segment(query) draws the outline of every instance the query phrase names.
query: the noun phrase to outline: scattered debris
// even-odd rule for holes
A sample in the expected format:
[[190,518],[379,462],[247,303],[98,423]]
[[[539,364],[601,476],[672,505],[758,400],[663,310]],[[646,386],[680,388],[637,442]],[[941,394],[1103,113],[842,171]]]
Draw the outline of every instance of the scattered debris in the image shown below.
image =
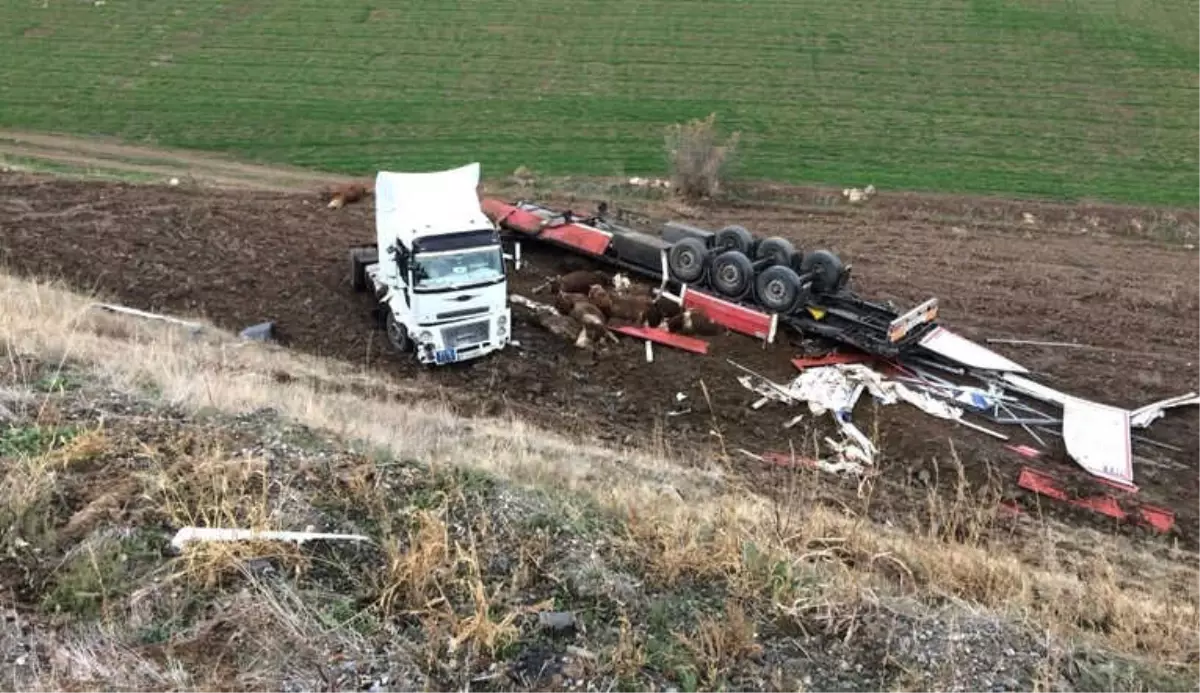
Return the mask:
[[[785,467],[795,467],[799,466],[816,469],[835,474],[849,474],[860,477],[865,474],[865,468],[856,461],[849,459],[839,459],[833,462],[826,460],[775,452],[767,452],[760,455],[739,447],[736,451],[750,458],[762,463]],[[827,437],[826,442],[832,442]]]
[[309,531],[275,531],[229,528],[199,527],[190,526],[179,529],[170,544],[177,550],[182,548],[184,544],[195,541],[286,541],[300,543],[315,540],[371,541],[368,537],[361,535],[330,533],[321,533]]
[[938,326],[918,342],[921,346],[956,363],[980,370],[987,371],[1028,373],[1026,368],[994,352],[943,327]]
[[[1058,480],[1049,474],[1029,467],[1022,467],[1018,479],[1018,484],[1021,488],[1083,508],[1097,512],[1121,521],[1126,521],[1131,516],[1122,507],[1119,501],[1110,494],[1106,494],[1086,497],[1071,497]],[[1169,510],[1148,504],[1140,504],[1137,509],[1137,517],[1144,523],[1161,533],[1169,532],[1175,522],[1174,513]]]
[[661,188],[666,189],[670,188],[671,184],[669,180],[653,178],[630,177],[628,182],[631,186],[653,188]]
[[1200,405],[1200,396],[1195,392],[1190,392],[1186,394],[1166,399],[1146,405],[1130,412],[1130,425],[1137,428],[1146,428],[1155,420],[1164,416],[1166,409],[1182,406],[1195,405]]
[[1133,476],[1130,422],[1130,413],[1125,410],[1072,397],[1064,403],[1063,436],[1068,454],[1082,467],[1094,476],[1115,481],[1124,485],[1133,486]]
[[194,333],[200,332],[203,328],[201,324],[168,316],[119,305],[104,303],[92,303],[89,307],[95,307],[114,312],[127,314],[149,319],[154,319],[172,323],[186,327]]
[[843,189],[842,193],[843,197],[853,204],[856,204],[865,201],[874,195],[876,191],[873,185],[868,184],[865,189],[851,188]]
[[1004,447],[1024,457],[1031,459],[1036,459],[1041,456],[1042,452],[1034,448],[1024,445],[1005,445]]
[[241,331],[239,336],[244,339],[255,341],[269,341],[274,339],[274,323],[269,321],[247,327]]
[[815,367],[838,364],[868,363],[874,358],[864,353],[855,354],[836,353],[832,353],[824,356],[816,357],[797,357],[792,360],[792,364],[799,370]]
[[989,338],[984,341],[991,343],[1017,345],[1072,348],[1093,349],[1101,348],[1072,342],[1043,341],[1014,339]]
[[570,612],[548,612],[544,611],[538,613],[538,620],[539,626],[545,629],[557,632],[572,630],[576,627],[576,619],[574,614]]

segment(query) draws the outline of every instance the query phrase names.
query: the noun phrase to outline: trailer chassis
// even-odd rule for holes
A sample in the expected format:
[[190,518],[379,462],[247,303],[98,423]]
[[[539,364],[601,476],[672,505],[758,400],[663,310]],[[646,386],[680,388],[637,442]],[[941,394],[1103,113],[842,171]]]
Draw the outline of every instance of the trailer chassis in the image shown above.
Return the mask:
[[861,298],[848,288],[850,268],[827,249],[802,254],[781,238],[756,239],[742,226],[730,226],[715,232],[669,221],[656,236],[608,221],[604,203],[594,215],[580,216],[569,210],[559,211],[525,200],[510,202],[485,198],[483,209],[502,231],[523,239],[530,239],[577,254],[659,284],[659,292],[681,299],[687,293],[710,304],[731,305],[756,313],[771,324],[741,331],[774,341],[777,323],[802,335],[819,336],[883,358],[897,358],[918,347],[921,339],[936,328],[937,299],[931,299],[901,315],[890,307]]

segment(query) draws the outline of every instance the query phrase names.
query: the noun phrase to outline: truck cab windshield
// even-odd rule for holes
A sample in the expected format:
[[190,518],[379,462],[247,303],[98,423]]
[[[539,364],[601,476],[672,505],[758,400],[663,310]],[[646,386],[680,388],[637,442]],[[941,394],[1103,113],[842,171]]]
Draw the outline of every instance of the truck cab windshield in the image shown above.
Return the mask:
[[433,291],[453,289],[497,282],[504,277],[504,266],[500,248],[496,245],[482,248],[426,253],[421,253],[414,256],[413,268],[414,290],[419,291]]

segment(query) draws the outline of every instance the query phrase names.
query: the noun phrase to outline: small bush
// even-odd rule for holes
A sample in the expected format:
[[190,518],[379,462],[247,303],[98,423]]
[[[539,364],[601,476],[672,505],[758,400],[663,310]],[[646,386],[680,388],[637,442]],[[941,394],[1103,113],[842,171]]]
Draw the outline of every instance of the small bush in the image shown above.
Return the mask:
[[712,113],[705,119],[695,119],[685,124],[675,124],[668,127],[665,139],[667,156],[672,187],[688,200],[714,196],[718,192],[721,180],[732,158],[740,137],[740,132],[733,132],[724,144],[719,144],[715,124],[716,114]]

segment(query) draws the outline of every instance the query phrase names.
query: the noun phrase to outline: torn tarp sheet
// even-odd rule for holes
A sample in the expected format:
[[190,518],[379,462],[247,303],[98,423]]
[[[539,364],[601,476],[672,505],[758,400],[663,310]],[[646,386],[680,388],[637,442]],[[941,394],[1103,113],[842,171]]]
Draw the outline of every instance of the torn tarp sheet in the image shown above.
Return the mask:
[[1092,475],[1128,486],[1134,486],[1133,477],[1130,420],[1130,413],[1126,410],[1071,397],[1064,403],[1063,436],[1068,454],[1082,467]]
[[1057,404],[1063,407],[1063,437],[1068,455],[1086,471],[1094,476],[1128,486],[1134,486],[1132,465],[1131,412],[1124,409],[1094,402],[1063,393],[1030,380],[1007,372],[1001,379],[1017,391],[1043,401]]
[[1163,417],[1166,409],[1175,407],[1200,404],[1200,397],[1194,391],[1190,393],[1166,399],[1143,406],[1131,412],[1131,426],[1139,428],[1146,428],[1156,419]]
[[981,345],[939,326],[919,341],[920,346],[930,351],[954,362],[970,368],[989,371],[1028,373],[1026,368]]

